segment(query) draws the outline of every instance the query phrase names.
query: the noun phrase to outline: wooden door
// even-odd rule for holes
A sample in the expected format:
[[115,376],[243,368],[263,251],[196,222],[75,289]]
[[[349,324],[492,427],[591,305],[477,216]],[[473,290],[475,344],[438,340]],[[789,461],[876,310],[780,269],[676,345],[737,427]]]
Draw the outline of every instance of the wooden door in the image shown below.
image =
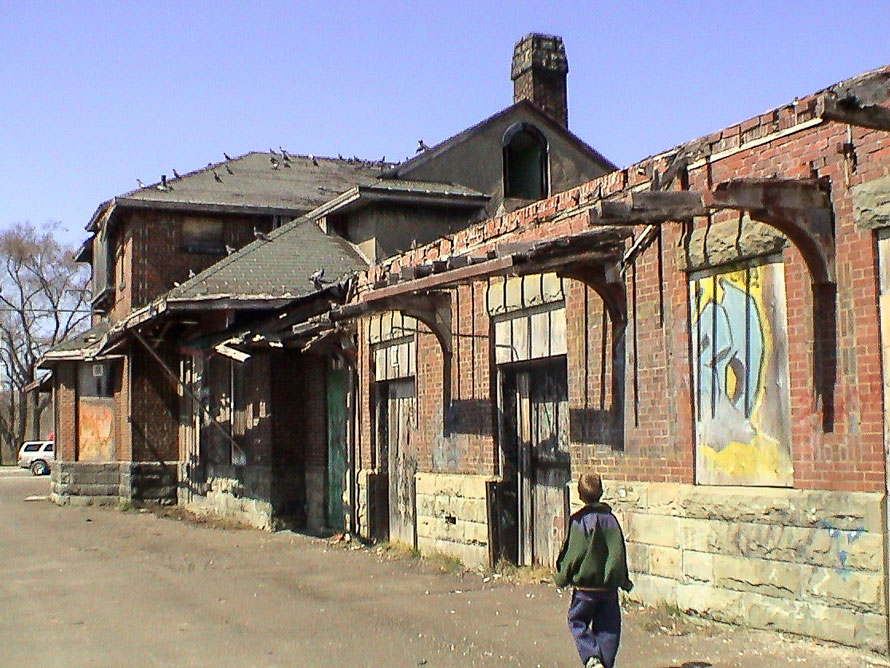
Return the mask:
[[538,363],[516,372],[515,387],[515,411],[518,472],[518,511],[519,519],[518,562],[523,565],[538,564],[554,567],[565,533],[567,483],[571,476],[568,436],[569,435],[566,367],[564,357],[544,363]]
[[346,373],[344,369],[328,368],[326,389],[327,399],[327,433],[328,447],[326,488],[327,492],[327,523],[331,528],[340,529],[345,528],[345,519],[343,499],[346,471]]
[[387,468],[389,487],[389,528],[390,540],[416,547],[415,512],[415,485],[414,478],[417,468],[417,463],[411,447],[411,438],[415,423],[415,389],[413,380],[388,381],[386,402],[388,461]]

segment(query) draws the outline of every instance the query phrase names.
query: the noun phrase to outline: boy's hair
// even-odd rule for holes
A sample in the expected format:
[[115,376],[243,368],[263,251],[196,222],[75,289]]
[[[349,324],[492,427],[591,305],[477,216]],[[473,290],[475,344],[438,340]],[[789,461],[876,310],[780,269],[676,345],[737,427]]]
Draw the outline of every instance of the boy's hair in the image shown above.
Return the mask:
[[595,473],[584,473],[579,476],[578,485],[578,491],[580,499],[588,504],[595,503],[600,500],[602,493],[602,482],[600,476]]

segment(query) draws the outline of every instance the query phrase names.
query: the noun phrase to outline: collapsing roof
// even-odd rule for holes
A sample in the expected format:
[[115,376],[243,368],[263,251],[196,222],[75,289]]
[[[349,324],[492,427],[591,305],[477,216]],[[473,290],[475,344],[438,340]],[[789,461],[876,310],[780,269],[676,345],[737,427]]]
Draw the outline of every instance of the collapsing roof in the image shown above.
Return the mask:
[[172,290],[164,297],[168,302],[181,301],[205,301],[223,298],[232,300],[245,299],[280,298],[295,299],[315,293],[322,286],[340,281],[347,276],[367,268],[368,263],[351,243],[340,237],[327,234],[308,218],[302,218],[291,222],[257,240],[218,262]]

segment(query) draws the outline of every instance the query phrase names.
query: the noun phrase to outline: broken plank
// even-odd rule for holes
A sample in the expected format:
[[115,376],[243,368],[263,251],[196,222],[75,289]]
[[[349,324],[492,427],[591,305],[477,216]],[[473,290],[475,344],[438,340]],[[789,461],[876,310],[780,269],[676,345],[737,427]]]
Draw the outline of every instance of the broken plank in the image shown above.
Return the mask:
[[848,97],[839,99],[827,96],[822,96],[817,103],[816,113],[822,118],[855,126],[878,130],[890,131],[890,109],[879,105],[861,105],[858,99],[854,97]]

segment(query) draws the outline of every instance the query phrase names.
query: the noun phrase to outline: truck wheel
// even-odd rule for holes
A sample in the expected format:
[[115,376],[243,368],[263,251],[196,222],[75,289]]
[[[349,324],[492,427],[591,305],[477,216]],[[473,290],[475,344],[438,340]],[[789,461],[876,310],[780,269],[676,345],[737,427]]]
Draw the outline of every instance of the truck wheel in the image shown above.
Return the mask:
[[43,460],[37,460],[31,463],[30,470],[34,476],[38,476],[45,475],[48,471],[48,466]]

